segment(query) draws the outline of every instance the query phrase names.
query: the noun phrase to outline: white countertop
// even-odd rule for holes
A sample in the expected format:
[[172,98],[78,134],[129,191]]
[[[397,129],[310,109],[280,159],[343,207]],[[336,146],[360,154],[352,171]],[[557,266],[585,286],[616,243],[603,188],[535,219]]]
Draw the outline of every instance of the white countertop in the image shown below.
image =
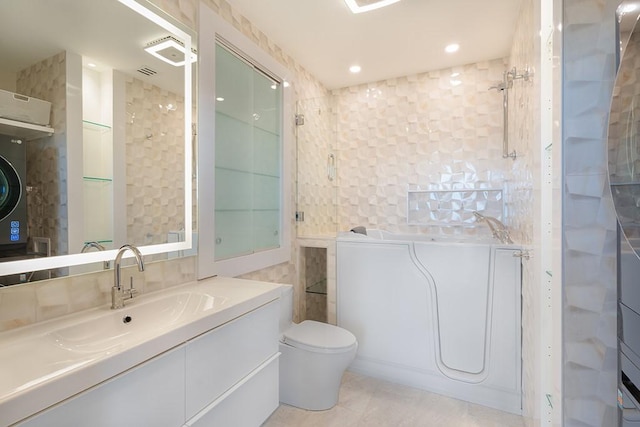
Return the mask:
[[[59,318],[0,333],[0,425],[10,425],[127,370],[194,337],[243,315],[279,297],[281,285],[247,280],[217,277],[197,282],[191,282],[162,291],[141,295],[125,302],[125,308],[112,311],[109,305],[76,313]],[[122,319],[130,314],[133,320],[125,327]]]

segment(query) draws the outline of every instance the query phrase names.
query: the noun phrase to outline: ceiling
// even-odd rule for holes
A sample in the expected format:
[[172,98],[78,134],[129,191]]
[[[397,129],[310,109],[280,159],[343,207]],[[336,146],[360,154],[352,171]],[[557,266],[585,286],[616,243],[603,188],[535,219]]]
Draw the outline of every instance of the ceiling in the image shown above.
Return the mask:
[[[247,18],[288,54],[330,89],[349,86],[508,56],[510,51],[517,16],[523,0],[402,0],[387,7],[359,14],[352,14],[343,0],[228,0],[232,7]],[[107,9],[111,7],[125,9],[117,3],[100,0],[1,0],[0,5],[0,53],[3,59],[0,72],[14,72],[65,48],[180,93],[180,68],[166,66],[142,51],[141,47],[149,41],[167,35],[164,31],[142,24],[135,14]],[[135,71],[141,67],[151,67],[159,73],[147,79]],[[460,50],[453,54],[444,53],[444,47],[453,42],[461,44]],[[349,74],[348,67],[356,63],[363,68],[359,74]]]
[[[236,9],[300,64],[330,89],[338,88],[508,56],[522,0],[404,0],[383,8],[359,14],[352,14],[343,0],[226,0]],[[460,46],[458,53],[448,54],[444,51],[445,46],[457,42]],[[356,62],[363,70],[357,74],[351,74],[347,69]]]

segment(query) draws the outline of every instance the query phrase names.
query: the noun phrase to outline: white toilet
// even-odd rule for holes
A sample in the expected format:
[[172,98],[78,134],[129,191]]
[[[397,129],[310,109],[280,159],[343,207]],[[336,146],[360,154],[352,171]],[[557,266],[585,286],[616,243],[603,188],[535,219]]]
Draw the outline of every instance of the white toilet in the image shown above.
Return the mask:
[[327,410],[337,403],[341,379],[345,370],[355,357],[357,348],[357,339],[351,332],[339,327],[315,321],[306,321],[296,324],[292,322],[293,287],[289,286],[283,288],[281,299],[280,331],[281,335],[279,347],[281,353],[279,365],[280,375],[280,402],[306,410]]

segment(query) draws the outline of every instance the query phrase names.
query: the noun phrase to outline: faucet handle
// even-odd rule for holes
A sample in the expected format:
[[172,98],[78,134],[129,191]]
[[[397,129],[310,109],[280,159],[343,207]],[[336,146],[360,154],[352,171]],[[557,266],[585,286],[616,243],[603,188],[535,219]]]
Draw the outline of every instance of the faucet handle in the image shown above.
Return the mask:
[[138,290],[133,287],[133,278],[131,275],[130,280],[130,287],[129,289],[125,291],[128,295],[129,293],[129,299],[133,298],[137,293],[138,295]]

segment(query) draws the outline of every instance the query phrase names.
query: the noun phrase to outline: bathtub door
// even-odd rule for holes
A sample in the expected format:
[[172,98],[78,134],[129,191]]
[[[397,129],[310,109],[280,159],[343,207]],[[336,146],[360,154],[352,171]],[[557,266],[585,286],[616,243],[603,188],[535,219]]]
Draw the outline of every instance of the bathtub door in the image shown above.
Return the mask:
[[436,371],[433,346],[432,306],[429,285],[424,277],[411,260],[409,243],[379,243],[337,242],[337,324],[354,333],[359,343],[357,358],[352,367],[364,373],[376,376],[381,366],[413,370]]

